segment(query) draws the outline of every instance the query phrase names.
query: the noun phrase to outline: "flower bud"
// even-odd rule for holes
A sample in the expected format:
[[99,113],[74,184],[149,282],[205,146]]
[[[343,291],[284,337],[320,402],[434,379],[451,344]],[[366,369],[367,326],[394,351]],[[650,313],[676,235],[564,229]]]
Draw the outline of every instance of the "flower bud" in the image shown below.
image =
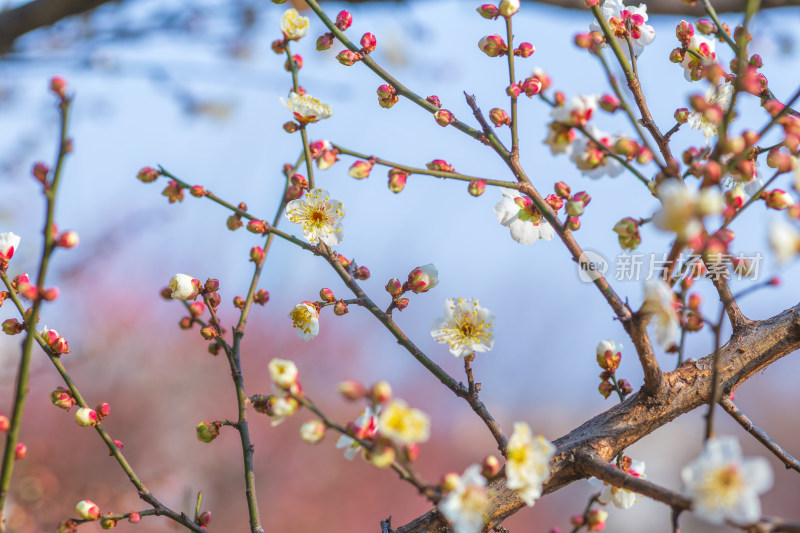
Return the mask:
[[441,108],[441,103],[439,98],[435,95],[431,95],[426,98],[426,101],[438,108]]
[[161,174],[161,171],[148,167],[143,167],[137,175],[137,178],[144,183],[150,183],[156,181]]
[[325,426],[323,422],[316,420],[309,420],[302,425],[300,429],[300,434],[303,441],[312,444],[317,444],[322,440],[325,434]]
[[482,178],[477,180],[473,180],[469,182],[468,187],[468,193],[473,196],[477,197],[483,194],[485,190],[486,186],[486,182]]
[[401,295],[403,292],[402,284],[397,278],[393,278],[388,281],[386,287],[385,285],[385,290],[394,298]]
[[376,40],[375,36],[371,33],[367,31],[362,37],[360,41],[363,50],[367,53],[374,51],[376,47]]
[[381,441],[374,446],[372,450],[365,450],[364,455],[365,459],[378,468],[385,468],[391,465],[394,461],[396,454],[395,450],[391,445],[386,442]]
[[517,98],[522,92],[522,88],[517,84],[516,83],[509,85],[506,89],[506,94],[512,98]]
[[210,443],[219,436],[219,434],[221,423],[217,421],[212,423],[204,422],[199,423],[196,427],[196,435],[198,440],[205,443]]
[[353,380],[348,380],[338,384],[337,389],[340,394],[349,400],[358,400],[366,396],[366,388],[360,383]]
[[343,10],[338,13],[336,20],[336,26],[342,31],[344,31],[351,26],[352,22],[352,16],[347,10]]
[[32,169],[32,174],[38,181],[42,183],[46,183],[48,174],[50,170],[45,164],[40,162],[36,162]]
[[584,211],[584,206],[582,202],[574,200],[569,200],[566,204],[566,211],[569,215],[574,217],[578,217],[582,215]]
[[84,520],[89,520],[93,521],[99,519],[101,513],[99,507],[95,503],[90,500],[82,500],[77,504],[75,508],[79,516]]
[[369,390],[368,395],[371,401],[375,404],[380,404],[388,402],[392,397],[392,390],[390,384],[386,381],[382,380],[373,385]]
[[399,169],[394,168],[389,171],[388,175],[389,177],[388,186],[391,191],[395,193],[399,193],[404,189],[409,173]]
[[4,334],[11,335],[15,335],[20,333],[25,330],[25,324],[19,322],[15,317],[10,319],[6,319],[2,324],[2,330]]
[[399,311],[401,311],[407,307],[409,303],[409,299],[407,298],[400,298],[395,301],[395,308]]
[[621,108],[621,103],[619,99],[615,96],[609,94],[605,94],[599,99],[598,103],[601,108],[607,112],[612,113],[616,111]]
[[433,264],[428,264],[423,266],[417,267],[409,273],[407,285],[409,290],[417,294],[426,292],[436,286],[439,282],[438,275],[438,271]]
[[94,426],[98,423],[98,418],[97,414],[94,410],[85,407],[81,407],[76,411],[75,415],[75,419],[77,424],[83,427]]
[[615,390],[614,385],[607,380],[602,380],[598,387],[598,390],[603,397],[607,399]]
[[683,62],[685,55],[685,51],[681,48],[676,48],[671,51],[669,57],[669,61],[673,63],[679,63]]
[[440,109],[433,115],[437,123],[438,124],[443,127],[447,126],[452,123],[455,118],[453,114],[448,110],[444,109]]
[[321,51],[327,50],[331,48],[335,41],[333,33],[325,33],[318,38],[316,42],[316,50]]
[[528,58],[535,52],[535,48],[532,44],[527,42],[522,42],[514,51],[514,55],[524,58]]
[[580,219],[576,216],[571,216],[566,219],[565,224],[566,228],[572,231],[576,231],[580,229],[581,225]]
[[208,525],[211,521],[212,517],[210,511],[203,511],[197,516],[196,523],[203,528]]
[[77,403],[75,399],[70,391],[61,387],[58,387],[50,393],[50,399],[52,404],[58,407],[70,411],[68,410]]
[[251,248],[250,255],[250,260],[258,265],[262,264],[265,258],[265,251],[260,246],[256,246]]
[[362,59],[361,55],[348,49],[346,49],[337,54],[336,58],[342,65],[347,66],[351,66]]
[[695,26],[698,32],[703,35],[710,35],[717,32],[717,28],[715,24],[707,19],[700,19],[695,22]]
[[269,225],[266,221],[260,220],[250,220],[247,224],[246,229],[250,232],[255,234],[259,234],[266,235],[269,230]]
[[481,473],[485,478],[490,479],[497,475],[500,471],[502,465],[501,464],[497,457],[493,455],[489,455],[482,461],[481,466],[482,468]]
[[27,454],[27,446],[23,443],[20,442],[16,444],[14,456],[14,460],[20,460],[25,458]]
[[107,402],[103,402],[95,408],[95,410],[99,420],[101,420],[110,415],[110,406]]
[[55,94],[62,100],[66,99],[66,93],[67,83],[62,77],[56,76],[50,79],[50,90]]
[[200,332],[202,337],[206,340],[211,340],[218,337],[219,333],[216,328],[212,325],[208,325],[201,328]]
[[502,125],[510,125],[511,121],[510,117],[507,112],[499,108],[492,108],[489,114],[489,118],[496,128]]
[[449,164],[445,161],[440,159],[436,159],[426,164],[427,169],[429,170],[445,172],[454,172],[453,166]]
[[348,313],[349,311],[347,304],[342,300],[338,300],[334,305],[334,314],[338,316],[342,316]]
[[363,266],[358,266],[354,272],[353,277],[358,280],[367,280],[370,276],[370,272],[368,268]]
[[300,125],[293,121],[288,121],[282,125],[282,127],[286,133],[294,133],[300,130]]
[[363,179],[368,178],[373,167],[373,163],[369,161],[365,161],[359,160],[352,165],[349,170],[349,175],[356,179]]
[[276,39],[271,44],[271,48],[273,52],[280,55],[285,53],[286,49],[286,41],[283,39]]
[[234,231],[240,228],[244,225],[239,214],[234,214],[229,216],[226,220],[226,226],[230,231]]
[[563,200],[561,197],[554,194],[549,194],[544,200],[550,205],[553,210],[557,212],[559,210],[563,207]]
[[507,52],[508,48],[504,40],[498,35],[490,35],[482,38],[479,42],[479,47],[484,53],[490,57],[496,57],[504,55]]
[[328,288],[324,288],[320,290],[320,297],[321,301],[329,303],[335,301],[335,297],[333,291]]
[[499,16],[499,11],[496,5],[490,4],[484,4],[477,8],[477,12],[483,17],[487,19],[491,19],[495,18]]
[[332,149],[334,150],[323,150],[320,156],[317,160],[317,167],[321,170],[325,170],[331,167],[338,160],[338,150]]
[[539,94],[543,89],[544,85],[540,79],[536,77],[529,77],[524,80],[520,86],[520,89],[529,97]]
[[244,308],[245,300],[240,296],[235,296],[233,300],[233,304],[235,308],[242,309]]
[[621,220],[614,226],[613,231],[618,234],[618,238],[620,245],[623,249],[634,250],[641,242],[641,237],[638,230],[639,225],[637,221],[631,217],[626,217]]
[[793,163],[792,156],[788,153],[781,151],[779,147],[771,149],[768,153],[767,160],[767,164],[770,168],[774,168],[783,173],[788,172],[792,169]]
[[284,65],[284,69],[288,72],[291,72],[293,69],[297,71],[301,70],[303,63],[303,59],[301,55],[296,54],[289,59],[287,59]]
[[501,0],[498,7],[498,14],[503,17],[508,18],[512,16],[518,12],[520,5],[520,0]]
[[687,108],[680,108],[675,111],[674,116],[675,120],[680,124],[684,124],[688,121],[689,111]]
[[623,395],[628,395],[634,390],[628,380],[624,379],[620,379],[618,382],[618,385]]
[[768,197],[765,198],[767,207],[772,209],[779,210],[786,209],[794,204],[794,202],[790,195],[781,189],[775,189],[766,193]]
[[694,26],[690,23],[684,20],[682,20],[676,28],[676,36],[683,46],[689,46],[691,39],[694,34]]
[[566,183],[562,182],[556,182],[554,188],[555,191],[558,196],[564,199],[569,199],[571,195],[570,187]]

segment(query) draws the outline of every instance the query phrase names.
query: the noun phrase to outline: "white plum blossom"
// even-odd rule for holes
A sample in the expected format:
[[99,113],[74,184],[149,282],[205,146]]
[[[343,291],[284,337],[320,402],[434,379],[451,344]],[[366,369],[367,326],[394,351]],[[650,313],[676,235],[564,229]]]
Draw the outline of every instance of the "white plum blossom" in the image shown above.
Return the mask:
[[494,315],[487,309],[480,306],[478,299],[464,299],[448,298],[445,302],[445,317],[436,320],[432,326],[431,334],[437,343],[448,344],[451,353],[457,357],[465,357],[474,352],[485,352],[492,349],[494,342],[493,332],[494,326]]
[[[375,435],[378,425],[378,417],[380,406],[375,411],[368,405],[354,422],[353,425],[356,436],[361,439],[368,439]],[[347,435],[343,435],[337,440],[336,449],[345,448],[344,454],[346,459],[352,460],[361,448],[361,445],[354,439]]]
[[383,408],[378,420],[378,429],[382,435],[399,444],[413,444],[428,441],[430,434],[430,419],[424,412],[410,407],[401,400],[392,400]]
[[294,414],[299,407],[298,401],[288,395],[276,395],[272,397],[271,408],[270,423],[273,427],[280,424],[288,417]]
[[190,276],[185,274],[176,274],[169,280],[169,289],[171,289],[171,298],[185,301],[195,299],[199,292],[199,282]]
[[[589,481],[594,485],[601,484],[603,488],[597,501],[605,505],[611,503],[616,507],[622,509],[629,509],[637,500],[637,493],[607,484],[596,478],[593,478]],[[636,477],[644,477],[645,464],[641,461],[633,461],[631,463],[630,468],[624,469],[627,473]]]
[[0,258],[10,259],[18,248],[21,240],[21,237],[11,232],[0,233]]
[[770,225],[769,234],[769,243],[777,257],[778,263],[783,263],[795,257],[800,251],[800,231],[792,225],[781,219],[775,221]]
[[293,200],[287,204],[285,211],[286,218],[292,222],[301,225],[306,240],[312,244],[316,244],[320,241],[330,246],[340,245],[343,237],[341,220],[345,213],[345,208],[342,203],[329,197],[328,192],[322,189],[312,189],[302,198]]
[[[733,86],[728,82],[717,85],[713,85],[708,88],[705,94],[705,98],[709,105],[715,105],[720,107],[725,113],[731,104],[733,93]],[[707,120],[703,113],[699,111],[694,111],[688,115],[688,124],[693,129],[701,130],[707,138],[718,134],[717,126]]]
[[598,105],[599,95],[577,95],[572,97],[562,105],[554,107],[551,112],[551,118],[556,121],[571,126],[585,126],[591,118]]
[[554,229],[550,223],[545,220],[540,212],[533,204],[531,199],[515,190],[502,188],[503,198],[493,208],[499,223],[509,228],[512,238],[520,244],[528,245],[539,239],[551,240],[555,234]]
[[541,435],[534,437],[527,423],[516,422],[507,447],[507,463],[505,467],[506,484],[508,488],[515,491],[519,497],[523,499],[529,507],[542,495],[542,487],[550,473],[549,462],[556,452],[555,446]]
[[682,238],[690,239],[698,235],[702,230],[701,218],[708,215],[717,214],[723,211],[724,204],[721,192],[715,187],[710,187],[697,191],[691,189],[676,179],[665,180],[658,188],[658,194],[663,206],[654,216],[654,223],[661,229],[674,232]]
[[692,511],[699,517],[710,523],[721,525],[727,520],[739,524],[749,524],[759,520],[761,513],[759,494],[765,492],[772,486],[773,480],[772,471],[767,460],[761,457],[743,459],[741,449],[736,439],[731,437],[708,438],[701,454],[692,462],[683,468],[681,474],[684,485],[684,493],[692,500]]
[[455,486],[438,505],[440,512],[453,523],[453,529],[455,533],[478,533],[483,529],[484,519],[489,502],[488,492],[486,486],[486,480],[482,474],[480,465],[474,464],[466,469],[459,479]]
[[319,420],[313,419],[302,424],[300,431],[301,439],[310,444],[317,444],[322,440],[325,434],[325,426],[323,422]]
[[[627,21],[630,20],[630,36],[631,46],[635,57],[640,56],[646,46],[652,43],[655,37],[655,32],[652,26],[644,23],[648,20],[647,7],[644,3],[636,7],[632,6],[626,7],[621,0],[605,0],[601,7],[602,12],[612,31],[615,35],[621,49],[630,62],[630,52],[628,43],[625,38]],[[590,24],[590,31],[602,32],[602,28],[596,20]]]
[[417,267],[410,272],[408,278],[408,286],[410,290],[416,294],[427,292],[439,283],[438,275],[438,271],[434,264],[430,263],[425,265]]
[[651,318],[655,318],[657,341],[664,349],[670,348],[678,339],[680,331],[679,320],[677,313],[673,305],[674,299],[673,293],[667,283],[660,279],[645,280],[645,297],[641,312]]
[[[701,65],[706,61],[711,62],[716,58],[715,51],[715,40],[712,38],[707,38],[696,31],[692,36],[689,43],[688,49],[696,53],[694,54],[687,51],[680,65],[684,68],[684,76],[687,81],[692,81],[692,72],[697,73],[701,72],[696,68]],[[699,58],[694,55],[696,54],[701,57]]]
[[295,119],[302,124],[312,123],[324,119],[329,118],[332,114],[330,107],[308,94],[300,95],[294,92],[291,92],[288,100],[281,98],[281,103],[293,113]]
[[273,384],[283,389],[289,389],[296,384],[299,373],[297,367],[293,361],[274,358],[268,363],[268,369],[270,374],[270,378]]
[[299,15],[296,9],[290,8],[282,16],[280,24],[281,30],[288,40],[297,40],[303,37],[307,34],[309,27],[309,18]]
[[293,325],[297,330],[298,336],[303,340],[307,341],[318,335],[319,331],[319,312],[311,302],[303,302],[296,305],[293,310],[289,313],[289,317],[292,319]]
[[593,179],[597,179],[605,175],[615,177],[619,175],[625,170],[623,165],[616,159],[610,155],[608,150],[603,148],[611,149],[618,139],[611,135],[590,125],[587,129],[594,139],[600,142],[601,146],[584,135],[580,135],[573,141],[570,153],[570,158],[582,172],[586,176]]

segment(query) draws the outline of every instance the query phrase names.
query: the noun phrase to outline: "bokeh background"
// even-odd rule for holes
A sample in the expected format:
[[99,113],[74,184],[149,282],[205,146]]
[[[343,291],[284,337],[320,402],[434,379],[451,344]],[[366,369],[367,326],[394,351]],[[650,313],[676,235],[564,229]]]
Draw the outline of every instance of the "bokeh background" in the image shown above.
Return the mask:
[[[229,430],[210,446],[196,441],[193,428],[199,421],[235,418],[235,397],[226,360],[210,356],[197,331],[178,330],[183,307],[158,295],[174,272],[221,280],[223,322],[233,322],[232,298],[245,293],[252,271],[247,252],[261,240],[246,231],[229,232],[223,208],[191,197],[173,206],[160,194],[166,182],[144,185],[134,178],[140,167],[160,164],[184,180],[198,184],[270,221],[283,189],[282,165],[298,158],[301,140],[280,128],[291,117],[279,101],[292,82],[271,47],[285,7],[263,2],[140,0],[106,6],[93,13],[26,36],[0,62],[0,231],[13,231],[24,238],[9,272],[34,272],[41,242],[42,198],[29,170],[35,161],[53,162],[58,119],[47,80],[61,74],[75,97],[70,131],[76,148],[68,161],[57,210],[58,227],[80,232],[80,247],[57,254],[50,283],[61,287],[61,298],[44,308],[42,322],[67,337],[73,352],[63,359],[90,403],[110,402],[113,414],[104,423],[151,491],[165,503],[188,511],[200,490],[216,531],[245,531],[247,522],[238,438]],[[629,347],[623,331],[596,289],[580,281],[574,264],[558,240],[519,246],[496,220],[492,208],[502,195],[490,187],[481,198],[468,196],[465,184],[412,175],[401,195],[387,190],[385,169],[376,167],[369,179],[358,181],[346,175],[352,159],[346,158],[316,176],[317,183],[348,207],[340,252],[372,270],[364,289],[385,306],[385,282],[431,261],[438,267],[441,283],[395,316],[407,335],[449,372],[463,380],[462,364],[431,339],[429,329],[449,296],[476,297],[497,316],[495,348],[473,364],[485,403],[506,432],[520,419],[552,440],[614,404],[597,393],[596,343],[610,337]],[[432,415],[432,439],[421,447],[420,474],[433,482],[496,451],[490,435],[472,413],[420,367],[366,311],[354,307],[345,318],[323,312],[319,336],[306,344],[292,331],[288,311],[326,286],[345,299],[348,291],[323,261],[277,238],[261,280],[272,300],[252,313],[243,347],[247,393],[268,392],[267,361],[276,356],[297,361],[306,393],[343,424],[362,410],[335,394],[337,382],[390,380],[396,395]],[[311,416],[303,411],[276,428],[255,414],[251,423],[263,523],[267,531],[375,531],[388,515],[398,527],[429,509],[428,503],[391,472],[343,459],[332,434],[316,447],[299,440],[298,427]],[[453,1],[350,4],[324,3],[331,16],[346,7],[353,13],[352,39],[371,30],[379,42],[373,57],[420,95],[436,94],[457,117],[473,123],[462,92],[474,94],[483,110],[507,106],[505,61],[486,57],[475,45],[482,36],[505,31],[501,22],[481,19],[472,3]],[[331,51],[315,52],[313,43],[324,27],[312,18],[310,34],[292,48],[304,58],[300,84],[335,110],[332,118],[310,127],[311,140],[330,139],[350,149],[417,166],[441,157],[468,175],[513,179],[493,152],[403,100],[389,111],[378,107],[374,90],[381,82],[365,68],[340,66]],[[61,383],[45,357],[36,357],[22,434],[29,456],[16,464],[9,520],[11,532],[53,531],[81,499],[94,499],[105,513],[145,508],[94,432],[76,427],[72,416],[50,405],[48,393]],[[523,99],[520,104],[522,161],[536,186],[547,194],[559,179],[593,196],[577,241],[613,262],[620,249],[611,228],[622,216],[650,217],[658,203],[632,175],[590,181],[542,144],[550,111],[542,102]],[[521,79],[540,66],[567,95],[609,92],[600,64],[572,44],[573,34],[588,31],[589,13],[526,3],[514,20],[516,38],[534,43],[536,54],[516,64]],[[737,404],[791,452],[800,453],[796,379],[800,366],[791,354],[737,390]],[[777,216],[758,204],[734,224],[737,252],[763,255],[758,279],[780,275],[782,286],[750,295],[740,303],[748,318],[766,318],[798,303],[797,263],[778,267],[767,245],[767,225]],[[662,132],[673,124],[673,111],[706,86],[685,82],[681,68],[668,62],[678,17],[651,17],[657,38],[638,61],[644,90]],[[679,490],[681,467],[699,453],[704,421],[700,409],[653,433],[629,449],[629,455],[646,462],[648,479]],[[753,23],[753,51],[762,55],[772,91],[781,99],[794,92],[800,67],[796,39],[800,11],[783,9],[760,13]],[[569,530],[569,515],[581,512],[594,488],[580,481],[512,517],[504,524],[513,531]],[[719,433],[738,435],[746,454],[768,456],[777,482],[763,500],[764,514],[800,519],[800,482],[727,417],[719,416]],[[607,531],[670,531],[668,508],[645,499],[626,512],[611,508]],[[21,337],[0,337],[0,411],[9,411]],[[759,128],[766,117],[755,98],[744,96],[735,129]],[[647,226],[641,252],[661,254],[667,250],[669,236]],[[714,348],[710,332],[690,334],[687,355],[700,358]],[[619,375],[639,387],[642,380],[634,352],[625,349]],[[674,152],[707,143],[700,132],[683,128],[673,138]],[[642,301],[642,280],[613,282],[618,292],[635,307]],[[120,522],[119,531],[173,531],[168,520],[147,519],[136,527]],[[624,118],[598,112],[597,125],[610,132],[630,132]],[[684,532],[733,531],[704,524],[684,515]],[[698,283],[708,315],[718,313],[712,286]],[[666,370],[675,368],[675,356],[659,352],[659,361]],[[741,16],[722,17],[733,27]],[[735,292],[753,282],[733,282]],[[14,316],[6,304],[0,318]]]

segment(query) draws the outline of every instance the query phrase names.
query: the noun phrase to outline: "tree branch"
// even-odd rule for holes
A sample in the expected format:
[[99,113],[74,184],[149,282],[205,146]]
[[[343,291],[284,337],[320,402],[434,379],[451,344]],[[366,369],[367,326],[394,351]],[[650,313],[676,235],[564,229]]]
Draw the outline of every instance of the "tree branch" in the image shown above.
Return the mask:
[[[666,392],[662,399],[656,399],[640,391],[609,410],[595,417],[554,442],[558,451],[550,463],[551,475],[542,490],[546,494],[555,491],[574,481],[586,477],[585,465],[579,462],[579,457],[590,456],[609,461],[621,451],[679,416],[707,403],[712,390],[711,379],[713,356],[709,355],[697,361],[687,362],[674,371],[663,374]],[[800,348],[800,302],[792,308],[772,318],[747,324],[719,350],[718,378],[722,392],[728,394],[746,380],[782,357]],[[498,523],[523,508],[525,503],[505,486],[505,480],[501,479],[493,485],[495,492],[490,504],[489,519],[491,523]],[[425,531],[453,531],[434,509],[410,523],[397,529],[397,533],[421,533]]]

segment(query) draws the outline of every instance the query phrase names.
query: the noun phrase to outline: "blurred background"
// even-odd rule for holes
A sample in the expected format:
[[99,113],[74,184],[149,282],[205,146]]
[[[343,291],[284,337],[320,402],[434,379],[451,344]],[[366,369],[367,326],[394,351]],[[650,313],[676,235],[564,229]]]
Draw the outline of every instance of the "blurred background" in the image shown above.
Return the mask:
[[[63,359],[90,404],[109,401],[113,413],[104,423],[149,489],[167,505],[189,511],[199,490],[215,531],[247,531],[247,515],[238,436],[227,430],[211,445],[196,441],[194,428],[199,421],[236,418],[236,401],[226,360],[209,355],[198,332],[178,329],[183,307],[158,295],[175,272],[220,279],[223,323],[234,323],[233,296],[245,294],[253,271],[247,253],[262,240],[244,230],[229,232],[223,208],[191,196],[172,206],[160,194],[166,182],[144,185],[134,178],[141,167],[159,165],[271,221],[283,189],[282,166],[300,156],[301,139],[280,129],[291,116],[280,103],[292,84],[283,59],[271,51],[285,7],[261,1],[119,1],[22,37],[0,61],[0,230],[18,233],[23,241],[8,273],[34,272],[41,244],[43,201],[29,170],[37,160],[52,166],[58,132],[54,97],[47,90],[51,76],[64,76],[74,97],[70,131],[75,149],[68,159],[57,208],[58,228],[79,231],[80,246],[57,254],[49,284],[61,287],[61,298],[43,309],[42,322],[68,338],[72,352]],[[610,337],[626,347],[618,374],[638,388],[643,380],[634,351],[597,289],[579,280],[577,269],[558,239],[520,246],[496,220],[492,209],[502,194],[492,187],[475,199],[463,183],[413,175],[400,195],[387,189],[386,169],[376,166],[368,180],[354,180],[346,172],[354,160],[344,156],[330,170],[314,172],[317,184],[345,203],[344,240],[337,251],[369,268],[373,276],[362,285],[379,305],[389,305],[383,285],[419,265],[435,263],[442,283],[394,316],[410,338],[446,370],[463,381],[463,364],[430,338],[430,324],[442,314],[445,297],[475,297],[496,315],[495,346],[473,363],[486,405],[508,434],[516,420],[553,440],[616,403],[597,394],[596,343]],[[367,312],[354,306],[344,318],[322,313],[319,337],[304,343],[290,326],[289,309],[328,286],[341,299],[351,295],[325,262],[276,238],[261,280],[271,302],[252,311],[243,348],[246,393],[268,393],[267,362],[275,356],[296,361],[305,393],[342,424],[355,419],[363,407],[338,397],[335,384],[350,378],[369,384],[389,379],[396,395],[432,416],[432,439],[422,446],[417,470],[432,483],[497,451],[493,439],[474,415],[417,364]],[[428,510],[429,504],[393,473],[342,457],[332,434],[315,447],[300,441],[298,428],[311,414],[301,411],[277,428],[255,413],[250,417],[262,518],[266,531],[376,531],[388,515],[396,528]],[[353,13],[352,40],[371,30],[379,45],[372,57],[419,95],[436,94],[457,117],[475,126],[462,92],[474,94],[482,110],[508,106],[506,61],[484,56],[476,46],[482,36],[506,31],[502,22],[482,19],[471,2],[447,1],[356,4],[324,3],[331,17],[345,7]],[[350,149],[418,167],[440,157],[465,174],[510,181],[512,175],[492,151],[452,128],[440,128],[429,115],[403,99],[391,110],[379,108],[375,91],[382,82],[363,66],[343,67],[333,58],[341,47],[318,53],[313,47],[324,26],[312,17],[310,34],[292,47],[304,57],[300,85],[333,108],[333,117],[309,127],[311,140],[328,139]],[[37,354],[21,438],[28,447],[27,458],[16,463],[8,519],[11,532],[53,531],[81,499],[94,499],[104,513],[145,509],[94,431],[77,428],[71,415],[50,405],[49,392],[62,383],[45,357]],[[649,217],[659,204],[632,175],[589,180],[563,155],[554,158],[543,142],[550,111],[539,99],[520,101],[521,159],[535,185],[546,195],[560,179],[593,196],[576,239],[609,260],[612,285],[635,308],[642,302],[642,280],[613,281],[619,245],[611,227],[624,216]],[[535,55],[516,63],[520,80],[541,67],[567,95],[610,92],[598,61],[572,45],[573,34],[588,31],[591,14],[526,2],[514,19],[515,39],[535,44]],[[737,405],[791,453],[800,454],[799,419],[784,408],[800,400],[796,382],[800,364],[792,354],[737,389]],[[797,262],[779,268],[766,244],[768,223],[782,215],[757,204],[734,223],[736,253],[762,254],[757,279],[781,276],[781,288],[760,291],[740,301],[744,313],[753,320],[772,316],[798,302]],[[686,83],[681,67],[667,62],[679,16],[650,17],[657,36],[638,61],[648,105],[663,132],[672,126],[674,109],[688,106],[688,95],[705,91],[705,83]],[[680,490],[680,468],[701,451],[704,408],[680,418],[629,448],[628,455],[646,462],[649,480]],[[783,100],[795,91],[800,63],[796,33],[800,11],[793,8],[764,11],[754,19],[752,51],[762,55],[772,91]],[[504,525],[514,531],[570,530],[569,515],[581,513],[594,488],[579,481],[511,517]],[[774,468],[777,483],[762,500],[764,514],[800,520],[800,481],[723,414],[718,433],[738,436],[746,454],[767,456]],[[609,508],[608,532],[670,531],[668,508],[644,499],[627,512]],[[0,412],[9,412],[21,337],[0,337]],[[734,130],[758,129],[766,119],[755,98],[744,94]],[[670,236],[647,225],[639,252],[659,258],[669,249]],[[689,335],[687,357],[700,358],[714,349],[708,329]],[[707,143],[701,132],[684,127],[673,138],[673,153]],[[623,117],[597,111],[596,125],[607,131],[631,133]],[[718,311],[711,283],[700,282],[704,313],[715,317]],[[684,532],[721,532],[733,529],[709,526],[683,515]],[[176,530],[168,520],[147,518],[135,528],[156,532]],[[676,356],[657,352],[664,370],[675,368]],[[734,293],[754,282],[733,281]],[[717,47],[724,64],[731,58],[722,45]],[[12,306],[5,305],[0,320],[13,316]],[[733,28],[741,15],[722,16]],[[775,185],[790,189],[789,175]],[[285,219],[280,227],[300,235]]]

